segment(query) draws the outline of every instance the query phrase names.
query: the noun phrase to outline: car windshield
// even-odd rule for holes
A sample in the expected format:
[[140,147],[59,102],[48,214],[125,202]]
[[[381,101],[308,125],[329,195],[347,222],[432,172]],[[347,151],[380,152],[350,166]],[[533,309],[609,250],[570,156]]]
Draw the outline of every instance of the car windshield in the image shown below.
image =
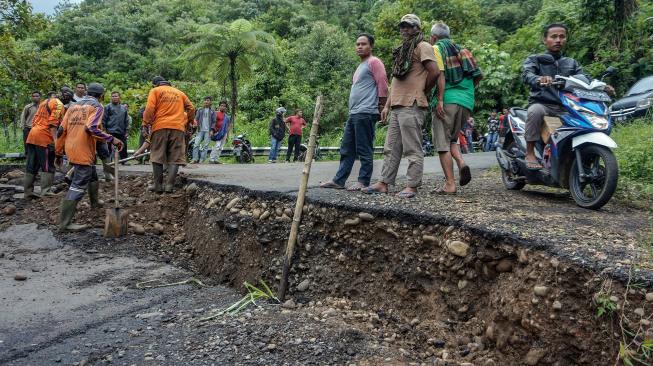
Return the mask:
[[645,92],[648,91],[653,90],[653,76],[649,76],[639,81],[632,86],[628,93],[628,95],[640,94]]

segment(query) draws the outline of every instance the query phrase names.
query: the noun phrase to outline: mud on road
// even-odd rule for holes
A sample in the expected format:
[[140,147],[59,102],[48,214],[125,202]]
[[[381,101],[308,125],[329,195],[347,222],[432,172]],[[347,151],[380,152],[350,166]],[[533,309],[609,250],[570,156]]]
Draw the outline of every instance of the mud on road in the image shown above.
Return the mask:
[[[552,215],[567,219],[539,230],[510,223],[508,210],[500,201],[512,199],[498,191],[495,201],[485,202],[493,176],[478,176],[462,196],[434,197],[424,194],[409,203],[390,196],[372,197],[312,189],[304,212],[297,253],[291,277],[289,301],[284,304],[261,304],[232,317],[228,315],[206,323],[199,319],[235,303],[243,294],[242,281],[255,283],[262,279],[276,289],[292,213],[292,195],[248,190],[180,179],[177,194],[160,196],[146,192],[147,177],[133,176],[126,178],[121,200],[131,211],[130,235],[118,241],[101,238],[104,212],[82,205],[77,216],[95,228],[78,234],[52,234],[61,197],[45,198],[39,203],[22,204],[13,187],[0,187],[1,207],[16,206],[16,212],[0,218],[4,231],[0,236],[0,264],[4,272],[0,305],[9,310],[0,325],[0,363],[15,365],[67,364],[258,365],[278,364],[389,365],[613,365],[617,356],[622,327],[638,332],[633,343],[652,337],[653,294],[648,268],[631,266],[645,252],[636,244],[647,223],[643,212],[611,206],[601,213],[584,215],[561,197],[550,201],[539,197],[550,193],[526,193],[527,199],[515,212],[516,220],[531,220],[524,211],[537,201]],[[135,288],[138,282],[155,279],[165,283],[178,281],[197,276],[206,286],[183,285],[143,290]],[[591,243],[583,239],[583,231],[609,216],[611,226],[598,227]],[[611,303],[620,308],[598,318],[597,309]],[[103,185],[105,204],[111,205],[109,184]],[[27,281],[13,280],[17,272],[27,273]],[[485,222],[487,209],[497,217]]]

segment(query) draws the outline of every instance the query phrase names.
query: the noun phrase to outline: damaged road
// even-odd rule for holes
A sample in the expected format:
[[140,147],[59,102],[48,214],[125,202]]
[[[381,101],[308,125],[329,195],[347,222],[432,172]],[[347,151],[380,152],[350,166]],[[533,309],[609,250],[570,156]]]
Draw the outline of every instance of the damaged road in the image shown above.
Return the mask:
[[[292,190],[283,191],[283,183],[265,190],[216,183],[217,179],[185,169],[176,194],[159,196],[146,192],[149,177],[138,173],[147,167],[130,167],[134,175],[124,178],[120,200],[130,212],[129,236],[118,240],[102,238],[104,210],[92,210],[86,200],[79,205],[78,221],[94,226],[87,232],[61,235],[52,231],[57,219],[60,197],[49,197],[33,203],[20,202],[16,179],[4,174],[0,188],[0,266],[4,271],[0,286],[0,364],[19,365],[142,365],[312,365],[602,365],[613,364],[623,335],[618,333],[619,321],[642,337],[653,338],[653,289],[647,251],[642,241],[650,232],[649,213],[612,202],[602,211],[589,213],[576,207],[566,193],[536,188],[521,192],[504,192],[495,172],[474,170],[474,181],[458,196],[444,197],[427,194],[440,178],[429,174],[416,200],[407,201],[391,196],[373,196],[313,188],[308,192],[294,267],[291,273],[289,299],[284,305],[263,303],[232,316],[222,316],[204,323],[201,319],[231,305],[244,296],[243,281],[256,284],[261,279],[276,290],[294,203]],[[138,289],[136,284],[153,279],[164,285],[193,277],[207,286],[181,285],[148,289]],[[300,165],[290,163],[274,173],[275,167],[265,166],[271,180],[291,180],[286,174]],[[620,308],[609,316],[597,317],[599,298]],[[102,184],[102,198],[111,206],[111,184]],[[227,175],[232,167],[213,166],[201,168]]]

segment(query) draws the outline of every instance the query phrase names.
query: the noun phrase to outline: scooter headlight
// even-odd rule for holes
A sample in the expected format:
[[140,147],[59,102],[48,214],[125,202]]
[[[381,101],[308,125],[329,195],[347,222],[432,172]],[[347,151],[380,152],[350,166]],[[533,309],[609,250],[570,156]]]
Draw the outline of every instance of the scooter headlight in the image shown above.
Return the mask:
[[597,116],[598,115],[588,115],[586,116],[594,128],[602,130],[607,129],[609,125],[608,121],[606,118]]
[[575,110],[583,114],[590,122],[594,128],[602,130],[607,129],[609,125],[608,120],[604,117],[598,115],[593,111],[589,109],[579,105],[574,102],[570,100],[569,105]]

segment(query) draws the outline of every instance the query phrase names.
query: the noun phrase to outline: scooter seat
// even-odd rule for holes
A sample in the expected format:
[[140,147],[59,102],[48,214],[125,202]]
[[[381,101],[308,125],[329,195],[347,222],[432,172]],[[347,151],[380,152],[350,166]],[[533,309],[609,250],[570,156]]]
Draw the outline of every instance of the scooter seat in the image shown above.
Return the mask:
[[510,109],[511,114],[512,114],[521,120],[525,122],[527,118],[527,111],[526,109],[513,107],[513,108]]

